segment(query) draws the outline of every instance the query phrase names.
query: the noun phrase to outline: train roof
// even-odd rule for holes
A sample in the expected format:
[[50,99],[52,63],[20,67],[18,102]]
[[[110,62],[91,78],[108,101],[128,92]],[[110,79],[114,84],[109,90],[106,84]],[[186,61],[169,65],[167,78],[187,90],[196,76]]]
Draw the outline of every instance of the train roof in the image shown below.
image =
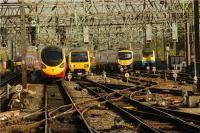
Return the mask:
[[47,50],[59,50],[57,51],[63,50],[58,46],[54,45],[50,45],[45,47],[42,49],[42,51]]
[[82,51],[90,51],[88,49],[84,48],[77,48],[69,50],[69,52]]
[[151,48],[143,48],[143,50],[141,51],[146,52],[151,52],[155,51]]

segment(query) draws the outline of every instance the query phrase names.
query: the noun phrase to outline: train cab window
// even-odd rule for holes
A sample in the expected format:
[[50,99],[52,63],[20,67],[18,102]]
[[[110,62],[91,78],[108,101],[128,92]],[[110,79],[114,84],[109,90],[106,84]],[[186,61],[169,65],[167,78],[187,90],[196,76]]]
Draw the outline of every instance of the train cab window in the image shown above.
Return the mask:
[[71,62],[87,62],[88,60],[88,56],[87,52],[72,52],[71,55]]
[[17,62],[22,61],[22,57],[16,57],[15,61]]
[[45,59],[50,60],[57,60],[61,59],[62,61],[62,52],[56,51],[45,51]]
[[130,52],[119,52],[118,55],[118,59],[123,60],[127,60],[132,58],[132,53]]
[[153,55],[153,51],[143,51],[143,55],[144,57]]
[[47,51],[43,51],[42,56],[42,61],[46,64],[50,66],[55,66],[61,63],[63,59],[62,52],[63,51],[49,50],[45,50]]

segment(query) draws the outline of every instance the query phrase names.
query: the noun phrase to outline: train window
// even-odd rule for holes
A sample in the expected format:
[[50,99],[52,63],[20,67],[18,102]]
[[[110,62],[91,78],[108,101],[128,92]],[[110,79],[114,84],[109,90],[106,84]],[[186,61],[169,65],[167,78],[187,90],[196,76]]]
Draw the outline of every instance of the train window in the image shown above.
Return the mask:
[[143,56],[149,56],[153,55],[153,51],[150,51],[146,52],[148,51],[143,51]]
[[50,60],[55,60],[62,59],[62,52],[56,51],[52,51],[54,50],[50,51],[45,51],[45,59]]
[[131,59],[132,57],[132,53],[130,52],[119,52],[118,55],[118,59],[123,60]]
[[17,62],[18,61],[22,61],[22,57],[16,57],[15,61]]
[[42,56],[42,61],[46,64],[50,66],[55,66],[61,63],[63,59],[62,52],[60,51],[50,50],[46,50],[48,51],[43,51]]
[[71,55],[71,62],[87,62],[88,60],[88,56],[87,52],[72,52]]

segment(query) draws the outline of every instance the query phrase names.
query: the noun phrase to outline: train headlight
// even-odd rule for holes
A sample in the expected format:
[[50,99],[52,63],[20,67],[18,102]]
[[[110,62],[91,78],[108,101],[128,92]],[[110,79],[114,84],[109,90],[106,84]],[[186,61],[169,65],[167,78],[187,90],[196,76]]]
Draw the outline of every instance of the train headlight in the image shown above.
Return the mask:
[[86,68],[90,66],[88,64],[84,64],[84,68]]
[[73,64],[71,64],[71,67],[74,68],[76,66]]
[[41,64],[41,69],[45,69],[47,67],[43,64]]
[[60,66],[60,68],[64,68],[65,64],[66,63],[62,63]]

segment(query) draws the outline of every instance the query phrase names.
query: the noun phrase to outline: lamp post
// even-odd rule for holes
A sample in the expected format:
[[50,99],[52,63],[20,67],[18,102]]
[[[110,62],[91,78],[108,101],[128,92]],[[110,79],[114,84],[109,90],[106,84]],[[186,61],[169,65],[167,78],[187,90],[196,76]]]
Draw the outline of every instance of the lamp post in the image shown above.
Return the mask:
[[167,66],[168,67],[166,68],[168,72],[169,68],[169,46],[166,46],[166,56]]
[[198,81],[197,74],[196,61],[195,56],[193,54],[192,59],[194,63],[194,84],[197,84]]
[[[200,69],[199,71],[200,65],[200,51],[199,36],[199,0],[195,0],[193,1],[194,15],[194,21],[195,37],[195,60],[194,64],[196,68],[195,69],[196,74],[195,74],[196,76],[195,75],[195,80],[199,78],[196,78],[199,77],[200,73]],[[199,92],[200,90],[200,84],[198,80],[197,81],[197,88]]]
[[26,47],[26,34],[25,19],[25,11],[24,4],[24,0],[18,0],[20,4],[20,18],[21,28],[20,26],[21,34],[21,41],[22,51],[21,49],[22,55],[22,84],[24,89],[28,88],[27,87],[27,74],[26,59],[26,53],[27,55],[26,50],[27,50]]

